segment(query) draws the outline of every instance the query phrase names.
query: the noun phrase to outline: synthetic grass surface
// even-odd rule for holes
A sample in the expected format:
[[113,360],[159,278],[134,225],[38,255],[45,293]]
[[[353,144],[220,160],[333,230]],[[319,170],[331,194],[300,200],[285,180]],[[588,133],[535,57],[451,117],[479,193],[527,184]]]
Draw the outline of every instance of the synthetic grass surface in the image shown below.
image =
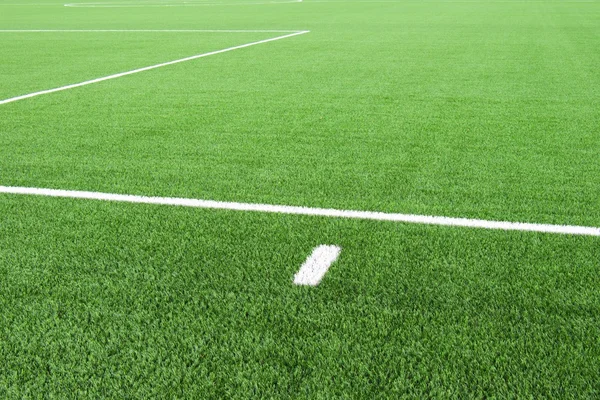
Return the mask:
[[[392,2],[388,3],[306,2],[296,4],[191,6],[185,7],[69,8],[49,1],[27,6],[0,5],[0,29],[257,29],[312,30],[308,34],[80,88],[0,106],[0,185],[11,185],[469,217],[530,222],[600,226],[600,140],[600,52],[600,4],[596,2]],[[0,397],[294,397],[598,397],[600,353],[599,243],[598,239],[376,223],[9,196],[0,196]],[[281,33],[0,33],[0,95],[2,99],[276,36]],[[339,244],[343,253],[318,288],[294,288],[291,279],[311,250],[319,244]]]
[[[597,23],[600,18],[595,4],[436,3],[435,13],[428,4],[307,3],[236,7],[90,8],[40,8],[38,12],[63,14],[60,28],[311,29],[310,34],[32,100],[4,106],[0,129],[4,132],[0,169],[9,171],[3,184],[202,197],[214,199],[421,213],[540,222],[594,225],[600,220],[596,196],[600,181],[598,126],[600,120]],[[158,34],[133,34],[147,50],[149,62],[159,60],[154,54],[170,48],[149,46]],[[120,45],[122,35],[84,35],[84,40],[106,41],[102,48]],[[86,60],[66,54],[54,64],[78,65],[84,71]],[[196,38],[185,33],[173,41],[188,43],[192,56]],[[244,42],[244,34],[232,34],[227,40]],[[15,34],[1,34],[0,40],[15,41]],[[213,36],[197,35],[208,46]],[[126,52],[106,57],[127,60]]]
[[[597,395],[598,369],[598,278],[597,239],[532,234],[472,231],[456,229],[170,208],[3,196],[4,234],[0,242],[2,327],[0,343],[2,387],[5,396],[48,393],[62,396],[219,398],[228,397],[356,397],[361,398],[410,396],[459,397],[517,396],[568,397]],[[337,243],[344,251],[319,288],[293,287],[291,278],[312,248],[321,243]]]
[[[33,32],[15,33],[0,33],[3,46],[3,79],[0,88],[0,95],[3,99],[18,96],[22,94],[54,88],[183,58],[282,35],[284,33],[250,33],[182,32]],[[105,86],[113,84],[106,81]]]

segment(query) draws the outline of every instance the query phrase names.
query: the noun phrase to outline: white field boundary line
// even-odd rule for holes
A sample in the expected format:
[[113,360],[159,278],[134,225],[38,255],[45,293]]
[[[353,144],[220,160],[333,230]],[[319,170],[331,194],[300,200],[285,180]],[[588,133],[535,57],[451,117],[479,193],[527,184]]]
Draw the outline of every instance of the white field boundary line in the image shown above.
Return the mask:
[[573,3],[598,3],[594,0],[570,0],[566,1],[546,0],[527,0],[523,1],[509,0],[497,0],[493,1],[489,0],[414,0],[347,0],[343,1],[331,0],[291,0],[287,1],[256,2],[250,3],[207,3],[184,1],[177,3],[170,4],[152,3],[147,5],[141,4],[138,5],[130,3],[123,5],[113,4],[105,5],[105,3],[98,5],[94,3],[0,3],[0,7],[5,6],[34,6],[88,8],[113,8],[136,7],[166,7],[189,6],[230,6],[253,5],[289,4],[293,3],[331,3],[343,5],[349,3],[383,4],[387,3],[391,4],[438,3],[470,3],[474,4],[483,3],[511,3],[515,4],[528,3],[564,3],[568,4]]
[[0,100],[0,105],[6,104],[30,98],[58,92],[93,84],[123,77],[172,65],[224,53],[249,47],[285,39],[308,33],[311,31],[297,31],[285,35],[235,46],[224,49],[196,55],[167,62],[115,74],[82,82],[51,89],[40,91],[3,100]]
[[309,31],[287,30],[241,30],[195,29],[28,29],[0,29],[0,33],[292,33],[307,32]]
[[270,1],[248,2],[211,2],[188,0],[181,0],[183,1],[165,2],[160,1],[139,3],[125,1],[121,2],[108,2],[86,3],[68,3],[64,4],[64,7],[86,8],[135,8],[158,7],[187,7],[210,6],[241,6],[264,5],[273,5],[297,3],[302,3],[304,0],[286,0]]
[[120,2],[85,3],[0,3],[0,6],[38,6],[61,7],[88,8],[112,8],[135,7],[168,7],[191,6],[233,6],[256,5],[273,5],[284,4],[301,3],[305,0],[289,0],[271,1],[251,2],[243,3],[239,2],[229,3],[224,3],[208,2],[189,0],[182,0],[178,2],[170,2],[172,3],[158,1],[146,3],[136,3],[124,1]]
[[486,229],[490,230],[521,231],[568,235],[596,236],[600,238],[600,227],[594,227],[542,224],[499,221],[447,217],[364,211],[315,208],[307,207],[229,202],[183,198],[153,197],[82,191],[0,186],[0,194],[25,195],[118,202],[175,206],[210,209],[297,215],[366,220],[384,221],[417,224]]

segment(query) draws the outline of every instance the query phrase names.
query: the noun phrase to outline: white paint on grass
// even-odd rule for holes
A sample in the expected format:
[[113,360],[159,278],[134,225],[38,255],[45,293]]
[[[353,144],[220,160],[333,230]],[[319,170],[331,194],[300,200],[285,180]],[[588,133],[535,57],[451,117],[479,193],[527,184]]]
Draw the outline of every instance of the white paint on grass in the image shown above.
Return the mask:
[[260,1],[236,2],[220,2],[196,0],[176,0],[174,1],[156,1],[134,2],[130,1],[114,2],[75,3],[68,3],[63,5],[66,7],[93,8],[115,8],[164,7],[182,7],[215,6],[237,6],[260,5],[271,5],[297,3],[303,2],[303,0],[282,0]]
[[342,248],[332,245],[320,245],[314,249],[311,255],[307,259],[301,267],[299,271],[294,278],[294,284],[308,286],[317,286],[321,281],[332,264],[336,261],[340,254]]
[[212,209],[270,213],[354,219],[396,222],[418,224],[486,229],[493,230],[522,231],[569,235],[600,236],[600,228],[594,227],[526,223],[447,217],[364,211],[330,209],[277,205],[227,202],[197,199],[156,197],[67,190],[0,186],[0,193],[19,195],[31,195],[66,198],[163,205]]
[[0,29],[0,33],[298,33],[304,31],[292,30],[235,30],[201,29],[203,30],[195,29],[17,29]]
[[163,63],[115,74],[82,82],[74,84],[27,94],[3,100],[0,100],[0,105],[2,105],[18,101],[34,97],[58,92],[76,88],[106,81],[123,77],[172,65],[228,52],[253,46],[285,39],[304,34],[309,33],[309,31],[298,31],[281,36],[240,45],[206,53],[196,55],[184,58]]

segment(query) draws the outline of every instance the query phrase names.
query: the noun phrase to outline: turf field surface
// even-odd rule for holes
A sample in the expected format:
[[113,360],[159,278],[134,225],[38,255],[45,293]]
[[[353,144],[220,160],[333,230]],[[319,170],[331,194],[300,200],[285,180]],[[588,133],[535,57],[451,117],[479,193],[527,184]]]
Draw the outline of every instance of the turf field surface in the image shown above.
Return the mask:
[[[599,110],[600,10],[599,2],[316,2],[253,4],[249,1],[207,2],[111,2],[71,8],[49,0],[31,3],[0,2],[0,30],[45,30],[54,32],[0,32],[0,100],[277,37],[285,32],[138,32],[153,30],[306,31],[310,33],[0,106],[0,185],[426,215],[563,225],[600,226]],[[41,397],[219,397],[380,398],[597,397],[600,386],[599,238],[340,219],[21,196],[2,194],[0,204],[0,397]],[[324,244],[340,246],[341,253],[318,287],[295,287],[292,279],[315,247]],[[120,32],[68,32],[64,30],[112,30]]]

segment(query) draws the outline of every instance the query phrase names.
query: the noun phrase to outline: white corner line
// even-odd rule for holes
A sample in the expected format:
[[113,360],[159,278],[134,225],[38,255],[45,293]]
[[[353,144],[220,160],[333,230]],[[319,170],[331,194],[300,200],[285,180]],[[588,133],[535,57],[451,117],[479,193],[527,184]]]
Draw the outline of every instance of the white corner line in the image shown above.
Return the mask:
[[311,31],[296,31],[296,32],[277,37],[244,44],[206,53],[196,55],[176,60],[137,69],[125,72],[115,74],[78,83],[52,89],[32,93],[3,100],[0,100],[0,105],[2,105],[30,98],[76,88],[101,82],[119,78],[130,75],[155,69],[176,64],[194,60],[201,58],[224,53],[257,45],[272,42],[305,34]]
[[311,255],[306,260],[298,272],[294,277],[294,284],[304,286],[317,286],[321,281],[331,266],[338,258],[341,252],[341,248],[334,245],[320,245],[314,249]]
[[366,211],[328,209],[292,206],[228,202],[197,199],[181,198],[152,197],[133,195],[114,194],[95,192],[21,187],[14,187],[0,186],[0,194],[27,195],[120,202],[162,205],[198,208],[284,214],[367,220],[443,226],[475,228],[492,230],[521,231],[568,235],[600,236],[600,228],[594,227],[496,221],[438,216],[432,216]]

